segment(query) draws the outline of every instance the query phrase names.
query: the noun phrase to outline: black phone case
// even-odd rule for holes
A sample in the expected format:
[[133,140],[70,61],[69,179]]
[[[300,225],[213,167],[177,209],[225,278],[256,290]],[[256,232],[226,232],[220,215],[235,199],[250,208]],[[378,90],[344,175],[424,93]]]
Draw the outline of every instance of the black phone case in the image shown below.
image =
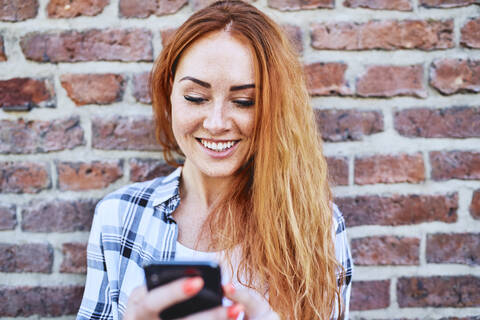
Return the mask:
[[204,286],[200,292],[188,300],[181,302],[166,309],[160,313],[161,320],[167,320],[179,318],[198,312],[222,305],[223,291],[221,285],[221,273],[218,264],[211,262],[201,262],[197,261],[193,262],[179,261],[167,261],[159,263],[153,264],[144,267],[148,291],[158,286],[166,284],[180,278],[186,277],[201,276],[205,282]]

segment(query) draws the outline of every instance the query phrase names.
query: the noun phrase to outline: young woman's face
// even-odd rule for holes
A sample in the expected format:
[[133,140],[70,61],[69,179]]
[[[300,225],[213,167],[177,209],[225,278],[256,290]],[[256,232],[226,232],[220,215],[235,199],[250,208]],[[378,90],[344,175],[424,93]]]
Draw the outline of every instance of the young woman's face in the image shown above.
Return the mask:
[[254,124],[255,92],[255,78],[253,57],[251,51],[246,43],[223,31],[219,31],[207,35],[194,42],[182,55],[178,63],[170,97],[172,106],[172,126],[174,135],[180,148],[186,156],[185,166],[189,165],[203,174],[212,177],[225,177],[233,175],[246,161]]

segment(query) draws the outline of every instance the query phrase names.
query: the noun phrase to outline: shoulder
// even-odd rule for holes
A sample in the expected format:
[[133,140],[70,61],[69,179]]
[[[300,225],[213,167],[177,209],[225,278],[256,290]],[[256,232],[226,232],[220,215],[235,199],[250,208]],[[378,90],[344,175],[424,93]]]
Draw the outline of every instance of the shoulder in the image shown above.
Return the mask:
[[332,211],[334,223],[334,230],[336,235],[343,233],[345,230],[346,229],[345,222],[343,215],[338,207],[335,203],[332,203]]

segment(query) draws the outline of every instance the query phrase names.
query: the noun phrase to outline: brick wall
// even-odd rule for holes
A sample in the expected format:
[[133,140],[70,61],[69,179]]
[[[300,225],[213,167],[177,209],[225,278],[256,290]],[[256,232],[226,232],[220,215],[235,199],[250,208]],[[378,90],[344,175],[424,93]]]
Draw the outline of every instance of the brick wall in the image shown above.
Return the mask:
[[[323,136],[338,205],[346,217],[356,268],[351,307],[353,319],[477,319],[480,312],[480,57],[480,5],[474,0],[258,0],[253,3],[285,26],[304,62],[313,103]],[[95,204],[105,194],[133,181],[149,179],[169,170],[163,163],[152,133],[150,98],[146,88],[146,75],[162,47],[162,41],[195,10],[206,4],[201,0],[58,0],[0,0],[0,318],[22,317],[72,319],[78,307],[85,278],[85,247]]]

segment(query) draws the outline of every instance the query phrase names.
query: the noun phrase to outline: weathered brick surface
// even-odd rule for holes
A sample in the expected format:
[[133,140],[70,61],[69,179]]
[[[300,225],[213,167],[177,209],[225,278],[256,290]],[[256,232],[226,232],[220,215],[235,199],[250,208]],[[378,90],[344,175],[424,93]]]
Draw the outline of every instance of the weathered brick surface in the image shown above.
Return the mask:
[[421,65],[401,66],[396,66],[386,65],[384,66],[376,65],[367,67],[366,72],[359,77],[356,84],[357,94],[362,97],[383,97],[406,96],[412,96],[422,98],[427,98],[427,93],[423,83],[423,68]]
[[129,18],[135,17],[136,18],[144,18],[148,17],[153,14],[160,16],[175,13],[189,2],[186,0],[125,0],[120,0],[119,9],[121,16]]
[[46,79],[18,78],[12,78],[14,79],[0,80],[0,107],[7,111],[28,111],[35,107],[55,107],[55,93],[53,84],[50,80]]
[[39,7],[38,0],[0,0],[0,21],[8,21],[15,22],[22,21],[33,18],[37,15],[38,7]]
[[268,6],[282,11],[293,11],[310,9],[323,8],[334,8],[334,0],[268,0]]
[[6,61],[7,59],[7,57],[5,53],[4,42],[3,36],[0,35],[0,62],[2,61]]
[[32,315],[36,315],[53,317],[57,317],[65,315],[73,315],[77,313],[79,308],[84,288],[80,286],[58,286],[30,287],[24,286],[18,287],[4,286],[0,286],[0,305],[3,305],[0,309],[0,316],[5,317],[27,317]]
[[106,187],[119,179],[123,176],[123,161],[119,160],[115,160],[113,161],[104,161],[82,162],[58,162],[57,167],[58,183],[59,189],[63,191],[68,190],[79,191],[84,190],[101,189]]
[[452,263],[473,265],[480,265],[480,258],[479,254],[480,250],[480,234],[468,233],[463,233],[459,234],[428,234],[427,239],[426,254],[427,262],[432,263]]
[[332,142],[349,141],[355,141],[362,140],[364,136],[381,132],[384,130],[383,117],[382,113],[377,111],[338,110],[324,110],[314,109],[318,128],[322,134],[322,138],[326,141]]
[[296,25],[288,24],[283,24],[282,27],[290,41],[291,41],[292,45],[297,52],[300,56],[303,52],[303,48],[302,31],[300,27]]
[[123,61],[127,62],[136,61],[152,61],[153,57],[152,38],[151,32],[145,29],[109,29],[105,30],[93,29],[81,32],[75,31],[68,31],[57,33],[40,33],[36,32],[28,34],[21,39],[20,44],[25,57],[30,60],[41,62],[70,62],[93,61],[103,60],[108,61]]
[[92,120],[92,144],[94,148],[109,150],[162,150],[156,141],[154,131],[154,124],[151,117],[136,117],[132,118],[117,116],[107,118],[103,117],[97,117]]
[[480,189],[475,191],[474,191],[469,209],[471,214],[473,218],[478,219],[480,219]]
[[461,39],[460,41],[463,46],[471,48],[480,48],[480,18],[475,18],[477,19],[472,19],[469,21],[462,27],[461,32]]
[[480,92],[480,60],[447,59],[440,59],[433,62],[430,68],[430,84],[441,93],[447,95],[466,92]]
[[450,151],[452,152],[435,151],[430,153],[430,160],[432,169],[431,174],[433,180],[439,181],[452,179],[471,180],[480,180],[480,153],[476,152]]
[[328,167],[330,180],[333,185],[348,185],[348,159],[345,157],[327,157],[326,159]]
[[44,163],[22,162],[0,162],[0,193],[36,193],[51,187],[50,171],[48,164]]
[[22,211],[22,230],[30,232],[61,232],[84,231],[89,231],[94,213],[95,207],[98,200],[87,199],[89,200],[73,200],[69,201],[63,200],[54,200],[34,201],[24,207]]
[[139,102],[147,104],[151,104],[152,103],[151,94],[149,88],[149,72],[145,72],[140,74],[135,74],[133,77],[133,94],[136,100]]
[[366,23],[360,23],[342,22],[313,24],[311,33],[312,39],[312,47],[319,49],[348,50],[363,50],[380,49],[387,50],[410,49],[433,50],[451,48],[454,46],[453,37],[453,20],[440,21],[434,20],[406,20],[402,21],[390,20],[383,21],[370,21]]
[[313,63],[305,66],[305,71],[307,86],[309,93],[314,96],[337,95],[350,95],[352,92],[345,78],[345,72],[347,68],[347,65],[342,63]]
[[370,266],[373,265],[419,265],[419,252],[420,240],[419,238],[384,236],[376,236],[374,237],[369,237],[354,239],[351,242],[351,247],[353,259],[356,265]]
[[0,205],[0,231],[3,230],[13,230],[15,227],[17,223],[16,214],[16,206],[14,205],[6,205],[2,204],[4,205]]
[[110,0],[50,0],[47,7],[47,13],[50,18],[71,18],[79,16],[94,16],[100,14],[103,10],[108,4]]
[[397,298],[400,308],[409,307],[476,307],[480,306],[480,293],[478,289],[480,286],[480,278],[472,276],[437,276],[433,277],[424,277],[402,278],[398,279],[397,286]]
[[463,138],[480,137],[480,107],[454,107],[452,108],[439,109],[419,108],[414,108],[395,112],[394,118],[394,126],[398,133],[404,136],[411,137],[438,138]]
[[86,255],[87,245],[84,243],[64,243],[62,246],[62,252],[64,257],[62,263],[60,267],[60,272],[65,273],[74,273],[85,274],[87,269],[87,260]]
[[367,310],[380,309],[387,308],[390,303],[390,293],[389,295],[390,280],[382,280],[380,281],[354,281],[352,287],[351,299],[350,304],[350,309],[354,311],[359,310]]
[[46,121],[38,120],[33,120],[27,121],[20,119],[16,121],[6,120],[0,120],[0,154],[7,154],[40,153],[70,149],[85,144],[84,139],[84,132],[80,124],[80,120],[78,116],[74,116],[66,119],[59,119]]
[[171,38],[174,34],[177,29],[175,28],[167,28],[169,29],[164,29],[160,31],[162,42],[162,46],[165,47]]
[[336,198],[335,202],[339,207],[344,216],[346,221],[346,225],[350,227],[362,225],[390,225],[392,226],[416,224],[426,222],[440,221],[441,222],[452,223],[457,221],[458,198],[458,194],[439,195],[403,195],[381,196],[376,195]]
[[20,245],[4,243],[0,243],[0,272],[27,272],[50,273],[52,272],[53,258],[53,248],[48,244],[33,243]]
[[417,153],[411,155],[407,154],[389,155],[377,155],[366,157],[356,158],[354,165],[354,183],[362,185],[366,184],[385,183],[399,183],[403,182],[414,183],[418,183],[425,180],[425,169],[422,153]]
[[116,102],[122,99],[125,86],[125,80],[122,75],[112,74],[67,74],[60,77],[62,86],[66,89],[68,97],[73,100],[77,106],[88,104],[108,104]]
[[172,172],[174,168],[163,161],[156,159],[130,159],[129,163],[130,167],[130,180],[134,182],[147,181],[158,177],[165,176]]
[[412,0],[345,0],[343,3],[344,6],[352,8],[364,8],[380,10],[391,10],[408,11],[412,11],[413,7],[411,1]]
[[419,0],[419,4],[425,7],[430,8],[450,8],[466,6],[476,3],[476,0]]

